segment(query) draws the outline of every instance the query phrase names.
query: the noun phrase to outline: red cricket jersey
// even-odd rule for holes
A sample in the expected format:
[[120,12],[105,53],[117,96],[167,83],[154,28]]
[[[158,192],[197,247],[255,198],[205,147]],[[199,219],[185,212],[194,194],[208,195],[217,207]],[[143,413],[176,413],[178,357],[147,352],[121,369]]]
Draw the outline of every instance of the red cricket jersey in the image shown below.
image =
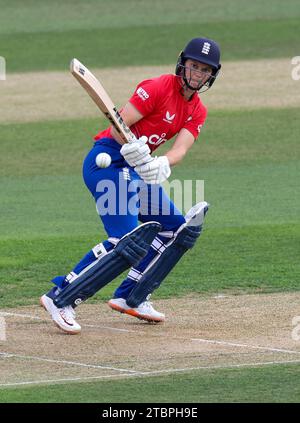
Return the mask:
[[[128,100],[144,117],[129,128],[138,138],[143,135],[147,136],[149,148],[153,151],[160,145],[171,138],[179,132],[182,128],[186,128],[196,139],[205,120],[207,114],[207,110],[196,93],[189,102],[182,96],[181,91],[182,86],[179,77],[171,74],[166,74],[159,77],[142,81],[137,87],[133,96]],[[112,138],[109,127],[96,135],[94,139],[98,140],[105,137]]]

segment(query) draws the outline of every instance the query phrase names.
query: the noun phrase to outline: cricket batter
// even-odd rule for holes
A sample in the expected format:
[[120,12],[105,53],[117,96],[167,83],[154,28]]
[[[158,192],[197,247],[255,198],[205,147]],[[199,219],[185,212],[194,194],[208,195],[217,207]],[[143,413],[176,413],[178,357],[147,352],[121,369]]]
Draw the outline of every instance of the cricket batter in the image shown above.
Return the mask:
[[[108,236],[108,238],[91,249],[68,275],[54,277],[52,281],[56,286],[40,298],[41,304],[49,313],[57,326],[67,333],[74,334],[81,332],[81,327],[76,321],[74,308],[115,278],[125,270],[130,269],[127,277],[116,290],[113,298],[107,303],[112,309],[152,322],[162,322],[165,318],[164,314],[155,310],[149,300],[149,296],[162,282],[186,251],[193,247],[201,232],[203,221],[209,205],[205,202],[198,203],[184,217],[159,185],[170,177],[172,167],[181,162],[196,140],[206,119],[207,112],[198,95],[198,91],[203,92],[212,86],[221,68],[219,47],[215,41],[205,38],[193,38],[178,57],[175,74],[167,74],[141,82],[128,102],[121,111],[122,117],[136,137],[136,141],[125,145],[114,128],[110,127],[97,135],[93,147],[86,157],[83,164],[83,178],[96,203],[96,207]],[[175,141],[164,156],[153,156],[155,149],[176,135]],[[111,164],[107,167],[97,166],[96,157],[103,152],[111,156]],[[106,207],[109,202],[111,207]]]

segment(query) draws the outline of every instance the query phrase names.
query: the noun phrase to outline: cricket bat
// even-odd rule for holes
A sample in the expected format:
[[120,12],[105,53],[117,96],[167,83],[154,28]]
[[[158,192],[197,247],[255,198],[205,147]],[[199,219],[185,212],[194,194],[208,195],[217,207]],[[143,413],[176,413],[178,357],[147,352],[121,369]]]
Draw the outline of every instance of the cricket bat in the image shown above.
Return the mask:
[[72,74],[87,92],[102,112],[112,124],[124,142],[128,143],[132,142],[137,139],[128,126],[126,125],[111,99],[98,79],[90,72],[88,68],[83,65],[80,61],[75,58],[70,62],[70,70]]

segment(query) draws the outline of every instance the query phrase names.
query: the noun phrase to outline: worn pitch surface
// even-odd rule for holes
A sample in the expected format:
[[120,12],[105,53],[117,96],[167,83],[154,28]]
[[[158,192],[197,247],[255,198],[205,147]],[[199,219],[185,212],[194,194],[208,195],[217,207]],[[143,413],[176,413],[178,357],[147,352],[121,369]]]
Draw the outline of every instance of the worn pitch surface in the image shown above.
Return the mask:
[[300,362],[300,343],[293,339],[292,334],[297,334],[297,328],[293,326],[292,321],[299,311],[300,293],[270,294],[230,296],[196,297],[156,301],[155,306],[166,313],[167,319],[164,324],[148,324],[126,315],[122,315],[109,309],[106,304],[92,305],[85,304],[78,308],[78,320],[82,325],[82,334],[72,336],[66,335],[54,326],[45,311],[37,306],[2,310],[1,315],[5,317],[7,340],[0,342],[0,385],[47,383],[128,377],[144,377],[169,372],[189,371],[200,368],[208,369],[260,365],[282,362]]

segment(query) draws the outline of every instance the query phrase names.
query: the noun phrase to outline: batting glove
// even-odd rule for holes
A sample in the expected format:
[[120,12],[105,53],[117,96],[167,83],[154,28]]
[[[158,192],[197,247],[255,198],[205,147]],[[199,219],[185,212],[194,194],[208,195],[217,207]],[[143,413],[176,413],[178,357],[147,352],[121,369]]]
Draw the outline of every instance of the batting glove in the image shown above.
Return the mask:
[[152,161],[142,165],[136,166],[134,169],[145,182],[149,184],[159,184],[167,180],[171,173],[171,170],[168,158],[165,155],[160,157],[156,157],[152,159]]
[[149,162],[153,160],[150,154],[150,147],[146,144],[148,140],[147,136],[143,136],[131,143],[125,144],[121,148],[120,152],[128,164],[132,167],[138,166]]

